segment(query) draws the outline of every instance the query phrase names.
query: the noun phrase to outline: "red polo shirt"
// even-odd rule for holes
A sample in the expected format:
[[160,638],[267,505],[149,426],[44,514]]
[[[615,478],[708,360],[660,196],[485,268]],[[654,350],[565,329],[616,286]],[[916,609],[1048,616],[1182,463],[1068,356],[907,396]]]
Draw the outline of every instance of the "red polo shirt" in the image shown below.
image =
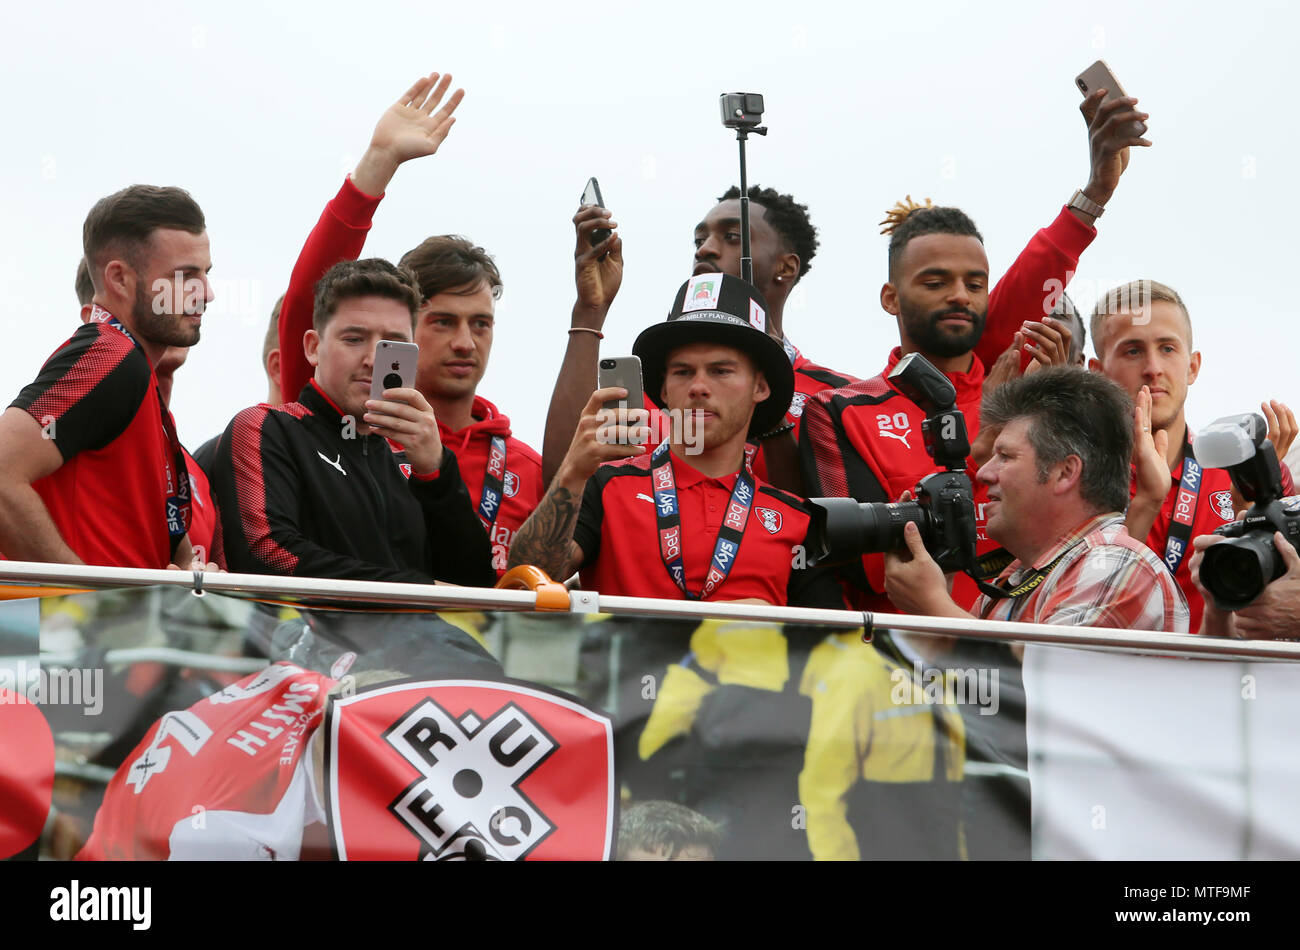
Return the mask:
[[[610,595],[684,599],[660,554],[650,454],[602,465],[587,484],[573,538],[585,554],[580,576],[584,588]],[[733,566],[726,578],[705,600],[722,601],[757,598],[772,604],[844,607],[826,573],[794,568],[799,548],[805,541],[810,517],[804,500],[757,480],[754,501]],[[680,513],[681,541],[687,588],[693,592],[702,591],[737,475],[709,478],[674,454],[672,460]]]

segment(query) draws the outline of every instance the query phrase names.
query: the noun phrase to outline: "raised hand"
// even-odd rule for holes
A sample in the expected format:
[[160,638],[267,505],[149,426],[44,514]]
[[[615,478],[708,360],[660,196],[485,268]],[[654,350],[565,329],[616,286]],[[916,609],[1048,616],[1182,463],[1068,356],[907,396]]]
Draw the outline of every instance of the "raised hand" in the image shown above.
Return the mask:
[[1107,90],[1099,87],[1081,103],[1080,109],[1089,130],[1091,177],[1083,192],[1091,200],[1103,206],[1109,200],[1129,162],[1131,146],[1149,147],[1152,143],[1141,135],[1146,132],[1145,122],[1150,115],[1136,110],[1137,98],[1123,97],[1102,103]]
[[1136,474],[1136,492],[1130,503],[1126,521],[1127,532],[1140,542],[1146,539],[1172,485],[1172,477],[1167,459],[1168,433],[1163,430],[1153,433],[1151,421],[1151,397],[1149,387],[1143,386],[1138,394],[1134,411],[1134,445],[1132,459]]
[[1297,433],[1297,422],[1294,414],[1285,404],[1275,400],[1270,400],[1260,405],[1268,426],[1267,437],[1273,444],[1278,460],[1282,462],[1294,441]]
[[452,77],[434,72],[417,81],[383,113],[375,127],[369,146],[352,177],[355,185],[363,192],[377,196],[384,191],[399,165],[408,160],[434,154],[446,138],[455,120],[453,114],[463,98],[464,90],[458,89],[438,108],[451,85]]
[[623,265],[621,237],[615,232],[593,248],[590,238],[596,229],[617,227],[608,210],[594,205],[584,205],[573,217],[576,234],[575,263],[575,280],[577,295],[574,311],[575,324],[600,330],[621,284]]

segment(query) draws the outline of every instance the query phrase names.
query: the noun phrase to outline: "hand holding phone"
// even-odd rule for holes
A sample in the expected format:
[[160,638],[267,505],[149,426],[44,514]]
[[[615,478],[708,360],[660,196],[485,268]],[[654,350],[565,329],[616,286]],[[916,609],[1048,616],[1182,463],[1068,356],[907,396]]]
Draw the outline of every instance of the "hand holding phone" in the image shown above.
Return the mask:
[[[590,177],[586,185],[580,202],[581,206],[596,206],[606,208],[596,177]],[[592,232],[589,239],[593,247],[608,239],[612,232],[610,228],[599,228]]]
[[373,360],[370,399],[382,400],[384,391],[390,389],[414,387],[415,383],[419,349],[415,343],[399,341],[382,340],[377,343]]
[[[1096,60],[1076,78],[1075,83],[1086,99],[1103,87],[1106,91],[1103,104],[1128,96],[1116,77],[1104,60]],[[1125,131],[1129,137],[1139,138],[1145,134],[1147,128],[1144,122],[1134,120]]]
[[606,401],[603,405],[603,409],[616,410],[642,410],[645,405],[640,357],[632,356],[614,358],[602,358],[599,363],[599,373],[598,388],[622,387],[629,393],[626,398]]

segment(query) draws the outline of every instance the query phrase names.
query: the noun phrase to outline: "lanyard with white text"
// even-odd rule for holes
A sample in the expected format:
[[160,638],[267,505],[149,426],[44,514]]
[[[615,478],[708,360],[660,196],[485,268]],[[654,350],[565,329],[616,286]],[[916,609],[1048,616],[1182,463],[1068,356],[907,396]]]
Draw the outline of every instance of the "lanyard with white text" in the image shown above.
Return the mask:
[[506,442],[502,436],[492,436],[487,465],[485,470],[478,515],[486,531],[491,534],[504,499],[504,481],[506,470]]
[[[188,532],[191,521],[191,502],[188,470],[172,417],[162,398],[161,393],[155,385],[163,430],[169,446],[163,460],[167,495],[165,516],[174,554],[176,545]],[[96,304],[92,306],[89,322],[105,324],[122,334],[135,345],[139,344],[126,326],[109,312]]]
[[1202,468],[1194,458],[1190,441],[1185,441],[1183,470],[1169,528],[1164,560],[1171,574],[1176,574],[1188,550],[1202,482]]
[[669,442],[662,442],[652,457],[652,487],[654,492],[661,557],[668,572],[687,599],[706,599],[724,582],[735,562],[752,507],[755,487],[749,464],[751,453],[747,450],[745,463],[736,476],[736,482],[716,542],[708,574],[701,592],[693,593],[686,587],[682,547],[681,521],[673,472]]

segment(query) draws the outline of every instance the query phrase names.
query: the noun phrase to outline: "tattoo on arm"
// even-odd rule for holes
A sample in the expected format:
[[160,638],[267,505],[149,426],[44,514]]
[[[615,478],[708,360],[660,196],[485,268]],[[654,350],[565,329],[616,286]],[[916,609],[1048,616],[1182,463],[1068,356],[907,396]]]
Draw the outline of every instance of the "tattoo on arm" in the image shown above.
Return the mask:
[[546,495],[537,508],[519,529],[510,547],[509,567],[530,563],[541,568],[554,579],[561,580],[568,577],[579,564],[582,554],[573,537],[581,502],[581,494],[575,495],[562,485],[555,485]]

